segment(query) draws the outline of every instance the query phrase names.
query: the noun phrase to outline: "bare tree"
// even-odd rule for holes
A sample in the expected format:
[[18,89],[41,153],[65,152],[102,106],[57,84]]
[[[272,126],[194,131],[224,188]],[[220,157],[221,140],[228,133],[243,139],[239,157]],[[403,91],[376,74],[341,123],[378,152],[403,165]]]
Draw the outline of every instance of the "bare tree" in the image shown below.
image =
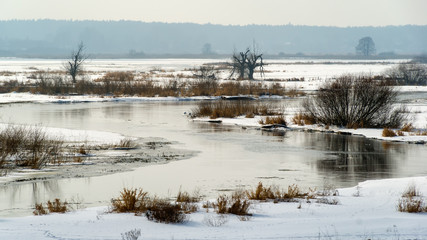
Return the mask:
[[235,53],[233,54],[232,59],[232,63],[230,64],[232,68],[230,77],[236,74],[237,76],[238,74],[238,79],[245,79],[246,75],[248,80],[253,80],[254,78],[254,73],[256,68],[260,68],[261,76],[262,76],[264,72],[263,69],[264,64],[262,54],[257,53],[255,47],[253,51],[250,50],[252,49],[247,48],[245,52],[240,52],[239,54]]
[[70,57],[70,60],[65,63],[64,67],[68,74],[71,76],[73,84],[77,83],[76,82],[76,77],[81,73],[83,69],[82,67],[83,63],[87,60],[88,56],[84,53],[85,49],[83,42],[80,42],[77,48],[77,50],[73,50]]
[[375,44],[371,37],[365,37],[360,39],[358,44],[356,47],[356,54],[366,56],[370,56],[375,54],[376,52]]

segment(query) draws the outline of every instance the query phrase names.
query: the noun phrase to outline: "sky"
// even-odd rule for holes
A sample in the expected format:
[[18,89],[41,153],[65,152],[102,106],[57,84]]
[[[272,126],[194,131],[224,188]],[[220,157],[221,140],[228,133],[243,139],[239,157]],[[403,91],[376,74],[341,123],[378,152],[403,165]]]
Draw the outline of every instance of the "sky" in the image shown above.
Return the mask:
[[23,19],[54,19],[77,20],[132,20],[148,22],[188,22],[204,24],[241,25],[255,24],[284,25],[288,24],[301,25],[336,26],[342,27],[355,26],[371,26],[404,25],[410,24],[417,25],[427,25],[427,0],[120,0],[0,0],[0,20]]

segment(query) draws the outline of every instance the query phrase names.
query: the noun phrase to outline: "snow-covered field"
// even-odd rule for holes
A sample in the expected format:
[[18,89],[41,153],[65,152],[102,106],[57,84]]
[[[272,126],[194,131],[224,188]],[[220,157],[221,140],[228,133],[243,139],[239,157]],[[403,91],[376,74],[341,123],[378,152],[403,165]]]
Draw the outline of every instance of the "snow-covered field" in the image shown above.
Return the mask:
[[292,203],[253,202],[250,212],[254,215],[246,221],[242,221],[234,215],[218,216],[211,208],[209,212],[201,208],[195,213],[188,215],[188,220],[181,224],[165,224],[148,221],[144,216],[135,216],[130,213],[126,214],[108,213],[108,206],[102,207],[82,209],[64,214],[53,214],[42,216],[33,216],[17,218],[0,218],[0,239],[31,239],[35,240],[48,239],[71,239],[75,240],[92,239],[120,239],[122,234],[134,230],[140,230],[141,234],[140,239],[273,239],[420,239],[427,239],[427,213],[405,213],[397,211],[396,206],[403,192],[411,185],[415,185],[423,196],[427,196],[427,177],[414,177],[412,178],[377,180],[363,182],[353,188],[338,189],[339,196],[329,198],[338,201],[338,205],[330,205],[317,203],[313,200],[309,203],[304,200]]
[[[427,213],[414,214],[397,212],[396,205],[403,191],[411,184],[415,184],[423,195],[427,197],[427,177],[420,177],[367,181],[351,188],[339,189],[339,196],[333,198],[339,201],[339,205],[329,205],[312,202],[288,203],[254,202],[250,212],[254,215],[246,222],[232,215],[221,217],[211,211],[207,213],[203,208],[188,216],[188,221],[182,224],[165,224],[150,222],[145,217],[128,214],[108,213],[108,206],[82,209],[64,214],[53,214],[45,216],[33,216],[14,218],[0,218],[0,239],[120,239],[122,234],[134,229],[141,229],[141,239],[427,239]],[[406,60],[381,61],[369,62],[347,61],[341,64],[323,64],[329,60],[304,61],[276,60],[266,67],[266,79],[274,79],[287,87],[305,90],[316,90],[323,82],[340,75],[353,73],[378,74],[397,64]],[[197,67],[204,63],[227,61],[225,60],[161,59],[159,60],[94,60],[87,63],[86,70],[91,71],[91,79],[99,77],[106,71],[124,71],[143,72],[155,68],[160,68],[178,73],[185,69]],[[53,96],[25,93],[0,93],[0,104],[29,102],[46,103],[64,103],[118,101],[184,101],[206,99],[201,97],[183,98],[166,97],[162,98],[122,97],[118,98],[94,96]],[[27,81],[30,74],[38,70],[49,71],[61,70],[63,60],[40,60],[0,59],[0,81],[12,80]],[[118,142],[124,137],[115,133],[44,128],[48,133],[61,136],[70,141],[87,141],[99,144],[113,141]],[[427,136],[407,135],[400,137],[386,138],[381,136],[383,129],[345,129],[332,127],[327,131],[346,132],[389,141],[427,142]],[[413,103],[412,122],[415,127],[425,131],[427,127],[427,105]],[[251,118],[240,117],[233,119],[219,119],[225,124],[259,128],[259,117]],[[314,126],[299,126],[292,124],[291,117],[299,110],[289,108],[286,116],[291,129],[310,129],[325,131],[324,127]],[[427,92],[427,87],[399,87],[400,92]],[[304,81],[287,81],[293,78],[304,78]],[[196,119],[196,121],[205,121],[208,119]],[[220,225],[215,227],[212,223]]]

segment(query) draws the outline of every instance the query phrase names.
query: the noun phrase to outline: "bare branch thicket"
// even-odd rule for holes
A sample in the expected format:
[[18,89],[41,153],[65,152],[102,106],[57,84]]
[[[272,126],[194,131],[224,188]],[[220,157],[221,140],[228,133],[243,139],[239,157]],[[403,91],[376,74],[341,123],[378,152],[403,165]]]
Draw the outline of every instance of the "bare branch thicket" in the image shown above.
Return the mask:
[[71,53],[70,60],[67,61],[64,65],[64,67],[67,72],[71,77],[74,84],[76,83],[76,77],[82,72],[84,63],[87,59],[88,57],[89,56],[84,53],[85,49],[83,42],[80,42],[77,48],[77,50],[75,50]]
[[385,74],[388,77],[394,80],[397,84],[402,85],[426,85],[427,83],[427,66],[424,64],[413,62],[409,62],[411,63],[402,63],[386,71]]
[[386,82],[374,80],[368,77],[342,76],[335,81],[330,83],[326,83],[313,98],[308,99],[303,103],[303,107],[307,114],[308,114],[318,122],[329,125],[334,125],[348,127],[399,127],[406,118],[404,107],[394,107],[397,100],[397,93],[392,86],[389,86]]

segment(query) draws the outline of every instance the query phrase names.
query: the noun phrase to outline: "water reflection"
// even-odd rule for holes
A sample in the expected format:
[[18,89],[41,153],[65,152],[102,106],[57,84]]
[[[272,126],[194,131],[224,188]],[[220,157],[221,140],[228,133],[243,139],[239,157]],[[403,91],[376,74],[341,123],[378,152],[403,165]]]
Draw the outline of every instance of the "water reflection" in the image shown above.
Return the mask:
[[352,137],[334,134],[310,134],[309,139],[311,145],[319,149],[326,149],[328,154],[316,162],[316,166],[320,174],[331,174],[342,182],[351,178],[361,179],[364,178],[381,178],[392,177],[396,171],[397,166],[396,159],[403,159],[406,149],[402,145],[397,152],[393,150],[395,149],[390,142],[386,149],[381,141],[367,139],[362,137],[353,136]]

